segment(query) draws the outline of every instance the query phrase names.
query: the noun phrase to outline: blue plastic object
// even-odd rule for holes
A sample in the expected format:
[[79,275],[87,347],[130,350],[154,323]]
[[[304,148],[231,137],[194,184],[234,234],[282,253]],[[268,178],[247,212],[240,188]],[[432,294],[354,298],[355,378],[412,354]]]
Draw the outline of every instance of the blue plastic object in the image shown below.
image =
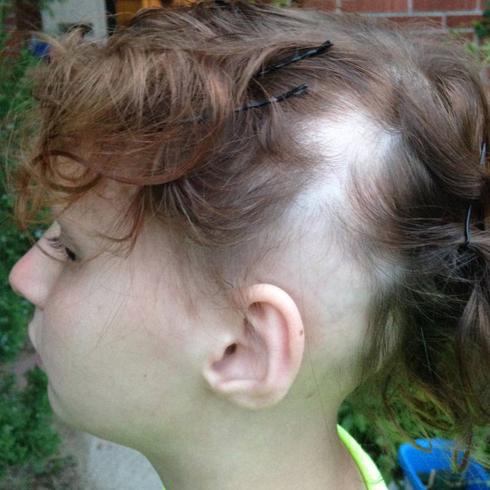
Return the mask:
[[32,38],[29,42],[28,48],[31,53],[35,56],[41,58],[48,57],[49,55],[49,44],[45,42]]
[[[431,440],[421,439],[415,440],[418,445],[428,449],[432,446],[432,452],[425,452],[407,443],[401,445],[398,451],[398,460],[407,480],[409,481],[414,490],[426,490],[427,487],[423,484],[419,476],[420,473],[429,473],[433,470],[444,470],[449,471],[451,468],[451,450],[454,446],[454,442],[436,438]],[[466,490],[490,490],[490,477],[483,467],[474,460],[470,458],[470,463],[463,474],[466,480]],[[459,464],[462,460],[463,452],[459,451],[457,457]]]

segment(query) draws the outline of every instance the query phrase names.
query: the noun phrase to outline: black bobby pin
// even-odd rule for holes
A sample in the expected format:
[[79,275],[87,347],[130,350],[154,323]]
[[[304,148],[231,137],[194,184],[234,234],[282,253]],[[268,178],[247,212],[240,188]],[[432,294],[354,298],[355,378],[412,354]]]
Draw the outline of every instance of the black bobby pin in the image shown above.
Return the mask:
[[[286,57],[263,69],[255,75],[252,79],[259,78],[269,73],[280,69],[288,65],[306,58],[310,58],[324,53],[334,45],[328,40],[316,48],[309,49],[301,54],[297,53],[291,56]],[[260,108],[275,102],[280,102],[290,97],[300,95],[307,93],[308,85],[304,83],[277,96],[273,96],[268,99],[260,101],[253,101],[245,106],[234,110],[234,113],[246,111],[250,109]],[[183,121],[184,123],[196,121],[199,122],[203,122],[207,119],[204,115],[197,118]],[[216,0],[214,4],[221,5],[227,5],[227,2],[222,0]]]
[[248,110],[254,108],[259,108],[274,102],[280,102],[285,99],[296,95],[301,95],[307,92],[308,85],[304,83],[278,96],[274,96],[269,99],[261,101],[254,101],[247,105],[241,108],[235,110],[234,112],[239,112]]
[[273,64],[265,68],[256,74],[254,78],[261,77],[273,71],[283,68],[283,67],[301,60],[312,57],[322,54],[334,45],[328,40],[318,47],[317,48],[309,49],[305,52],[301,54],[297,54],[284,58]]
[[[328,40],[316,48],[310,49],[301,54],[297,53],[291,56],[286,57],[263,69],[252,78],[259,78],[269,73],[280,69],[288,65],[304,59],[313,57],[325,53],[333,44]],[[274,102],[280,102],[292,96],[301,95],[307,93],[308,84],[304,83],[284,93],[266,100],[260,101],[255,101],[241,108],[235,110],[234,112],[240,112],[255,108],[259,108]]]
[[[465,236],[465,241],[462,247],[467,247],[470,243],[471,237],[470,226],[471,222],[472,204],[469,204],[468,207],[465,220],[465,228],[464,232]],[[485,166],[486,158],[486,142],[482,142],[480,150],[480,164],[483,168]],[[479,221],[476,226],[483,231],[485,230],[484,219],[484,215],[482,207],[480,205],[480,212]]]

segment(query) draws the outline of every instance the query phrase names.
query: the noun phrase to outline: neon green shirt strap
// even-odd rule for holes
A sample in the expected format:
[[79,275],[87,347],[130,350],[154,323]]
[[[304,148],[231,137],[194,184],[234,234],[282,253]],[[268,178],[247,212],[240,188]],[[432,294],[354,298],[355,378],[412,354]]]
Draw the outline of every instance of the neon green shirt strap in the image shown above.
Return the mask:
[[[371,458],[362,448],[359,444],[344,428],[337,424],[337,430],[339,437],[352,457],[357,466],[365,484],[367,490],[388,490],[383,478],[379,470]],[[166,490],[164,486],[162,486],[162,490]]]
[[388,490],[387,486],[379,470],[371,458],[363,449],[360,445],[344,428],[337,424],[337,431],[340,438],[351,455],[359,470],[366,486],[367,490]]

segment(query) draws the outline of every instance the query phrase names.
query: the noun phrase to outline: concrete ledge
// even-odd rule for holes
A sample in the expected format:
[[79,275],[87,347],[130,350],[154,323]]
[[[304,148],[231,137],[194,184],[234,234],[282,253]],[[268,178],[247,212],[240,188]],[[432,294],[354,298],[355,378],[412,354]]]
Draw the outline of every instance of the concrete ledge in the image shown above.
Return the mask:
[[72,490],[162,490],[162,485],[157,474],[147,459],[140,453],[132,449],[112,443],[85,433],[74,430],[55,417],[53,425],[63,440],[61,448],[62,455],[71,454],[77,461],[77,471],[79,479],[78,488]]

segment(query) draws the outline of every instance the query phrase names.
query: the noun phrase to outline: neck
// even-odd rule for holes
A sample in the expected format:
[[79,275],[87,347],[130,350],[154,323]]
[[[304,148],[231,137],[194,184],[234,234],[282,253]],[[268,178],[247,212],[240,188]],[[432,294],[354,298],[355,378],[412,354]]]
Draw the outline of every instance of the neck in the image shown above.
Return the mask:
[[[303,413],[301,417],[291,419],[291,413],[281,422],[281,415],[272,409],[267,413],[250,412],[249,426],[252,430],[243,432],[241,436],[213,438],[213,431],[182,434],[169,452],[154,454],[144,453],[158,473],[167,490],[251,490],[268,490],[272,489],[291,490],[332,490],[342,488],[354,490],[366,490],[362,478],[353,460],[338,436],[336,426],[336,409],[327,419],[324,413]],[[228,433],[220,430],[221,435]]]

